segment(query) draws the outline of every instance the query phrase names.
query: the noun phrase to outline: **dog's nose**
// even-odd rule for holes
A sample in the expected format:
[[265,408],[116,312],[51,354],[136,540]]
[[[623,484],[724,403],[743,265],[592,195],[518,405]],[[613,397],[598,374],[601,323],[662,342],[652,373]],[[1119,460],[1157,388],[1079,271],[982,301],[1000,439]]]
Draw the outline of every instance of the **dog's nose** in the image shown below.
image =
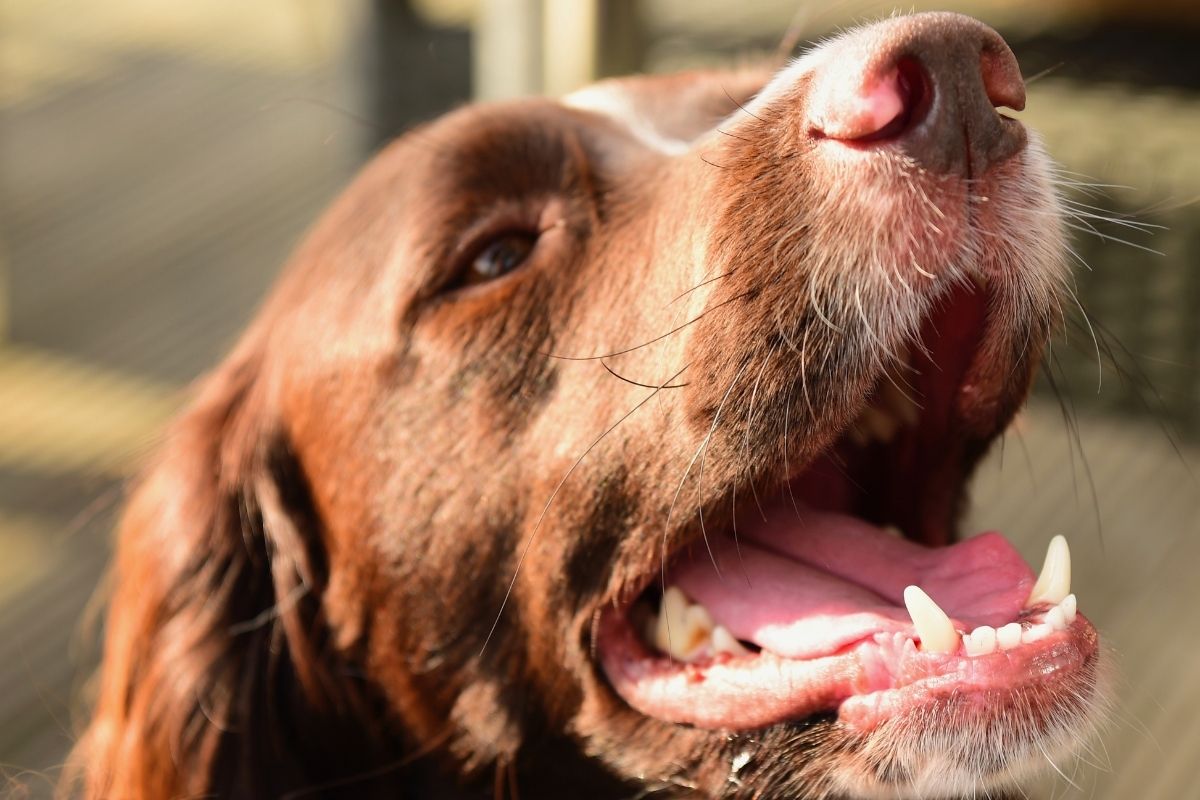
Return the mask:
[[896,143],[923,168],[940,173],[974,176],[1020,151],[1026,142],[1022,125],[997,113],[1000,106],[1021,110],[1025,102],[1025,89],[1015,57],[1003,39],[990,28],[969,17],[948,13],[929,13],[899,18],[874,25],[828,49],[813,73],[806,113],[809,130],[814,137],[836,140],[854,148],[871,148]]

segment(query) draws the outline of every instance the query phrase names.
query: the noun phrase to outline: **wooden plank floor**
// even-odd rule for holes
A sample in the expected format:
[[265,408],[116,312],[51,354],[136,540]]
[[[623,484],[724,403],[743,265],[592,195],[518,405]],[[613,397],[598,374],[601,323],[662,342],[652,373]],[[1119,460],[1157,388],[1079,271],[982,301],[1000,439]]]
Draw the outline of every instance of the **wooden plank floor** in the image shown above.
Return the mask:
[[[89,70],[62,67],[24,93],[0,97],[0,235],[9,272],[9,334],[0,351],[0,770],[34,796],[46,796],[76,727],[81,690],[95,660],[95,647],[77,632],[108,555],[108,538],[122,480],[190,380],[218,358],[249,315],[295,239],[361,160],[369,131],[320,103],[347,105],[332,53],[319,49],[311,58],[219,57],[201,47],[170,51],[118,43],[106,49],[82,51]],[[1083,414],[1079,419],[1086,466],[1054,404],[1042,398],[979,474],[971,528],[1004,530],[1036,564],[1050,536],[1064,532],[1072,543],[1079,608],[1099,625],[1112,652],[1117,702],[1111,723],[1082,760],[1055,766],[1063,773],[1030,789],[1030,796],[1157,800],[1197,796],[1191,775],[1200,745],[1200,644],[1193,619],[1200,609],[1200,493],[1192,469],[1200,470],[1200,449],[1172,441],[1151,420]],[[125,416],[99,417],[95,410],[121,408]]]

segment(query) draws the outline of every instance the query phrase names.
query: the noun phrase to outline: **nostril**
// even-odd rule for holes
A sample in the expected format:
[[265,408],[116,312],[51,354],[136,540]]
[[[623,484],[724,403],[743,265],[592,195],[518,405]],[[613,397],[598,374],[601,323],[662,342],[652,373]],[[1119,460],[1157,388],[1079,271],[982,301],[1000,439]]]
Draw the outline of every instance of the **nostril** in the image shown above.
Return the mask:
[[866,82],[854,93],[830,99],[814,118],[811,133],[815,138],[829,138],[848,143],[868,144],[891,140],[899,137],[921,122],[929,108],[933,92],[932,84],[925,70],[915,59],[903,58],[891,69]]
[[1024,84],[1017,62],[1006,46],[1002,45],[1000,50],[985,49],[981,54],[980,69],[986,94],[993,107],[1005,107],[1018,111],[1024,110],[1026,98]]
[[896,92],[900,102],[900,109],[893,119],[874,133],[859,138],[858,141],[867,142],[883,141],[899,137],[920,123],[928,110],[932,96],[932,86],[925,71],[915,59],[904,58],[897,63],[895,83]]

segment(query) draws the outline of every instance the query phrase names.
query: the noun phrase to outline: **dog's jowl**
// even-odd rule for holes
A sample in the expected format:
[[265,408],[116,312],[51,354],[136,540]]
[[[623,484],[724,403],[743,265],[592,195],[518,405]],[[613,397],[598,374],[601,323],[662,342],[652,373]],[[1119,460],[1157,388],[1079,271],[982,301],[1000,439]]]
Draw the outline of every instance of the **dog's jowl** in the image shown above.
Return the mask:
[[240,344],[203,384],[134,490],[122,525],[97,711],[74,760],[87,797],[595,797],[947,798],[1002,793],[1086,737],[1101,705],[1098,638],[1071,591],[1067,542],[1051,538],[1040,578],[1000,533],[959,530],[970,472],[1020,407],[1061,306],[1066,251],[1060,207],[1038,137],[1010,115],[1025,104],[1015,57],[992,30],[957,14],[918,14],[855,29],[778,70],[707,71],[602,82],[565,98],[468,107],[405,135],[375,159],[312,231]]

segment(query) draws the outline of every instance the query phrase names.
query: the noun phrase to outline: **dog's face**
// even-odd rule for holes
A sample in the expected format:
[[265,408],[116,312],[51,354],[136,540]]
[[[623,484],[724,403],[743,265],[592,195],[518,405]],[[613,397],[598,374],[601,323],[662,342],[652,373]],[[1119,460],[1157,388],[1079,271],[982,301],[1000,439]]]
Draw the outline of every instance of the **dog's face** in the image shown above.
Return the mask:
[[[1021,405],[1058,308],[1065,245],[1047,159],[1032,136],[996,108],[1022,106],[1025,90],[1010,52],[992,31],[956,15],[919,15],[876,24],[834,40],[779,72],[701,73],[603,83],[565,99],[464,109],[407,135],[378,157],[321,223],[244,341],[181,424],[162,466],[143,485],[126,524],[101,710],[90,747],[115,759],[106,731],[131,723],[151,656],[125,652],[187,627],[174,580],[201,582],[228,602],[214,613],[232,634],[193,637],[243,672],[262,646],[286,660],[292,721],[316,707],[324,719],[367,717],[371,754],[418,753],[368,781],[393,779],[419,759],[470,781],[498,764],[527,781],[583,782],[598,794],[637,787],[707,796],[946,797],[1002,787],[1082,733],[1095,697],[1097,641],[1056,568],[1034,589],[1034,575],[998,534],[953,547],[970,470]],[[226,769],[244,776],[228,731],[209,735],[194,713],[180,725],[179,772]],[[251,715],[256,702],[212,668],[199,692],[226,722]],[[179,545],[154,517],[205,514],[204,534]],[[165,512],[161,496],[190,469],[214,476],[214,486],[184,489]],[[182,773],[158,786],[234,785]],[[304,762],[288,766],[310,777],[335,774]],[[232,517],[239,536],[217,540]],[[304,787],[300,777],[263,785]],[[930,610],[916,584],[945,610]]]

